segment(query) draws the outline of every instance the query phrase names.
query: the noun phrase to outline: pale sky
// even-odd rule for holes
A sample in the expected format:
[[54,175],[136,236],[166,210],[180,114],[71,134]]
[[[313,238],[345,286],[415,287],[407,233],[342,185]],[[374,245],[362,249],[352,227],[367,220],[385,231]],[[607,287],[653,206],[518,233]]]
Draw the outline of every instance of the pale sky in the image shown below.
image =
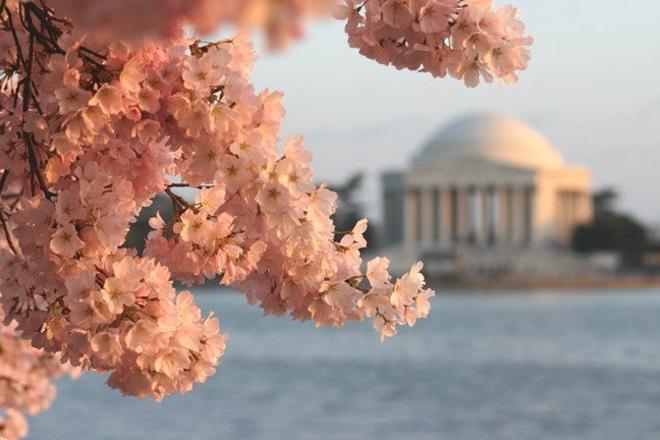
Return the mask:
[[521,74],[520,82],[514,86],[483,85],[476,89],[468,89],[454,79],[434,79],[427,74],[397,70],[368,60],[347,46],[341,23],[329,21],[310,25],[306,39],[282,53],[263,55],[257,63],[255,77],[256,86],[284,91],[287,112],[283,135],[304,134],[308,148],[314,152],[314,166],[319,180],[337,181],[360,169],[368,172],[369,180],[364,196],[372,213],[377,212],[379,205],[378,175],[384,170],[405,167],[422,142],[441,126],[457,116],[476,111],[502,111],[529,122],[548,138],[570,163],[588,165],[592,170],[596,187],[611,185],[620,189],[623,206],[650,223],[660,224],[660,199],[655,193],[660,184],[660,0],[533,0],[521,1],[509,0],[518,6],[535,42],[530,68]]

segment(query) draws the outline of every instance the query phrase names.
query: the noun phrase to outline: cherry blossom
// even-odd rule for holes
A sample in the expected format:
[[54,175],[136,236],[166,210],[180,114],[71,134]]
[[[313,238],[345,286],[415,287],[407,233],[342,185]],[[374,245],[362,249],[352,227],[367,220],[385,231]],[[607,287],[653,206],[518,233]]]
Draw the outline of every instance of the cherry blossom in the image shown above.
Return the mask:
[[346,20],[346,29],[350,46],[358,49],[361,54],[384,64],[390,64],[399,69],[418,70],[431,73],[434,77],[444,77],[448,74],[464,81],[467,86],[476,87],[481,79],[491,83],[495,77],[508,84],[517,81],[517,72],[526,68],[530,57],[528,48],[534,40],[524,34],[525,27],[518,17],[518,10],[510,5],[495,9],[492,0],[370,0],[364,1],[344,0],[334,14],[338,18]]
[[[51,55],[39,82],[39,101],[34,94],[23,118],[36,121],[30,132],[9,112],[6,116],[7,133],[14,133],[14,147],[36,157],[5,177],[5,186],[22,190],[7,214],[7,243],[12,245],[2,253],[7,268],[0,278],[1,298],[7,320],[15,320],[23,337],[31,339],[34,346],[60,354],[62,359],[84,369],[110,373],[108,384],[128,395],[160,399],[169,394],[186,391],[212,374],[226,343],[215,317],[202,317],[189,292],[175,292],[173,280],[194,284],[219,277],[222,283],[244,292],[251,303],[259,303],[267,314],[291,314],[294,318],[337,327],[349,320],[361,320],[367,315],[357,301],[368,292],[360,267],[359,250],[364,247],[364,223],[337,243],[332,218],[337,196],[324,186],[314,186],[310,154],[305,151],[300,137],[286,140],[281,153],[277,143],[283,112],[280,93],[255,91],[249,79],[254,57],[249,42],[241,36],[207,45],[183,38],[123,47],[103,53],[103,47],[82,48],[80,40],[56,40],[64,55]],[[143,256],[121,247],[129,227],[144,206],[163,190],[171,199],[175,215],[169,223],[156,216]],[[56,93],[73,76],[87,101],[63,106]],[[407,303],[372,316],[386,315],[390,326],[407,323],[402,311]],[[199,191],[190,202],[178,190],[185,186]],[[177,176],[182,183],[172,184],[169,176]],[[21,160],[5,156],[2,163]],[[26,277],[14,269],[25,266]],[[383,295],[396,294],[393,285]]]
[[[308,17],[317,17],[330,11],[336,0],[145,0],[141,0],[139,8],[135,8],[134,0],[117,0],[110,2],[103,0],[49,0],[49,5],[70,18],[79,30],[86,32],[93,31],[96,38],[114,40],[117,34],[126,40],[139,41],[148,38],[176,37],[181,35],[181,25],[191,26],[200,34],[209,34],[221,25],[231,25],[246,29],[259,29],[263,31],[271,47],[280,47],[301,36],[303,32],[304,19]],[[133,13],[126,14],[127,9]]]
[[[146,0],[134,14],[125,14],[133,2],[8,0],[0,8],[0,82],[0,317],[3,323],[0,356],[0,377],[34,386],[34,392],[0,394],[0,435],[12,439],[26,436],[25,414],[45,409],[53,395],[49,380],[72,368],[106,374],[109,386],[129,396],[158,399],[188,391],[214,374],[228,342],[216,315],[203,315],[190,291],[174,289],[177,282],[190,286],[215,280],[244,294],[249,303],[259,305],[267,315],[285,315],[320,326],[340,327],[347,322],[369,320],[382,340],[428,316],[433,291],[426,289],[421,262],[397,279],[389,273],[389,261],[380,257],[364,263],[366,219],[339,237],[333,222],[338,195],[313,181],[312,158],[301,136],[281,140],[280,127],[285,113],[280,92],[256,89],[250,79],[256,56],[246,31],[262,29],[272,46],[281,46],[300,34],[304,17],[320,14],[335,5],[346,22],[350,44],[379,62],[463,79],[469,85],[497,77],[510,82],[528,61],[528,39],[513,7],[494,9],[488,0],[379,0],[334,2],[322,0]],[[172,204],[173,217],[154,215],[143,253],[125,244],[127,233],[143,209],[164,193]],[[189,37],[185,29],[207,34],[219,25],[233,25],[238,31],[233,37],[211,42]],[[34,377],[20,369],[33,364]]]
[[29,342],[20,338],[13,325],[7,326],[0,324],[0,438],[7,439],[16,439],[25,437],[28,431],[26,415],[34,415],[48,408],[55,397],[55,388],[51,381],[68,372],[75,377],[76,371],[60,363],[56,356],[34,348],[30,346]]

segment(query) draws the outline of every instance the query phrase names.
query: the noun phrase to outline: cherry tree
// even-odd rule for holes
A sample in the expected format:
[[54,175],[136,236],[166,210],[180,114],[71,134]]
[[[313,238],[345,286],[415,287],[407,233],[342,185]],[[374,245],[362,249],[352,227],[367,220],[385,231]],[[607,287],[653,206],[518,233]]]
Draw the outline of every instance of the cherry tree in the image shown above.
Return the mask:
[[[350,46],[380,63],[458,79],[471,86],[497,79],[510,84],[527,65],[531,41],[512,6],[497,8],[488,0],[143,0],[137,8],[133,0],[1,0],[0,75],[0,315],[4,324],[0,329],[0,437],[23,438],[27,432],[24,415],[46,409],[55,393],[49,380],[68,372],[89,371],[108,374],[108,385],[129,396],[159,400],[170,394],[187,392],[214,373],[228,341],[215,315],[203,316],[190,291],[176,291],[174,281],[191,286],[214,279],[243,293],[251,304],[258,304],[267,315],[290,315],[297,320],[313,320],[317,326],[341,327],[345,322],[369,320],[382,339],[396,335],[398,325],[412,325],[429,314],[432,291],[426,288],[420,262],[398,280],[391,277],[385,257],[362,263],[366,219],[339,238],[332,221],[337,196],[324,185],[313,184],[312,157],[299,137],[280,140],[280,125],[285,113],[280,92],[255,90],[250,78],[256,56],[248,35],[261,30],[270,48],[281,48],[302,35],[305,18],[333,14],[344,21]],[[124,245],[126,234],[143,208],[164,192],[172,202],[173,218],[153,217],[143,253]],[[215,42],[201,39],[216,30],[236,32],[234,36]]]

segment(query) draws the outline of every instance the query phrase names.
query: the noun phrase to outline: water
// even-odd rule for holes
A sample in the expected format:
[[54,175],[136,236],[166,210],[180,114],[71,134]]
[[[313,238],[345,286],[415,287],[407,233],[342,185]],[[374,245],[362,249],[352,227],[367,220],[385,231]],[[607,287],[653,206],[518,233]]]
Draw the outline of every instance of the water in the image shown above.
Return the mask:
[[259,309],[248,306],[239,295],[206,293],[198,295],[199,303],[221,315],[224,330],[230,332],[230,345],[216,376],[187,395],[170,398],[161,404],[125,399],[105,388],[101,376],[89,374],[76,381],[60,381],[58,398],[51,410],[33,419],[30,438],[54,440],[213,439],[328,439],[569,440],[647,440],[660,437],[660,293],[648,290],[603,293],[459,294],[435,298],[433,316],[382,345],[367,325],[354,325],[339,331],[318,329],[283,318],[261,318]]

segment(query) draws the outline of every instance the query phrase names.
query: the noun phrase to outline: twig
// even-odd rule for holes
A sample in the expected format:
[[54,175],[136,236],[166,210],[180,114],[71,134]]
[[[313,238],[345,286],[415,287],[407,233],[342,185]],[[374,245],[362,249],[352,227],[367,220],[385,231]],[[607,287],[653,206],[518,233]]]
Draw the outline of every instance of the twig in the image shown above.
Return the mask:
[[215,185],[206,184],[198,185],[194,186],[186,183],[171,183],[167,186],[170,188],[181,188],[202,189],[207,189],[215,187],[213,186]]
[[0,179],[0,195],[9,176],[10,171],[9,170],[5,170],[3,173],[1,178]]
[[9,230],[7,225],[5,216],[4,212],[0,211],[0,222],[2,226],[7,243],[10,248],[15,255],[19,255],[17,249],[14,244]]

